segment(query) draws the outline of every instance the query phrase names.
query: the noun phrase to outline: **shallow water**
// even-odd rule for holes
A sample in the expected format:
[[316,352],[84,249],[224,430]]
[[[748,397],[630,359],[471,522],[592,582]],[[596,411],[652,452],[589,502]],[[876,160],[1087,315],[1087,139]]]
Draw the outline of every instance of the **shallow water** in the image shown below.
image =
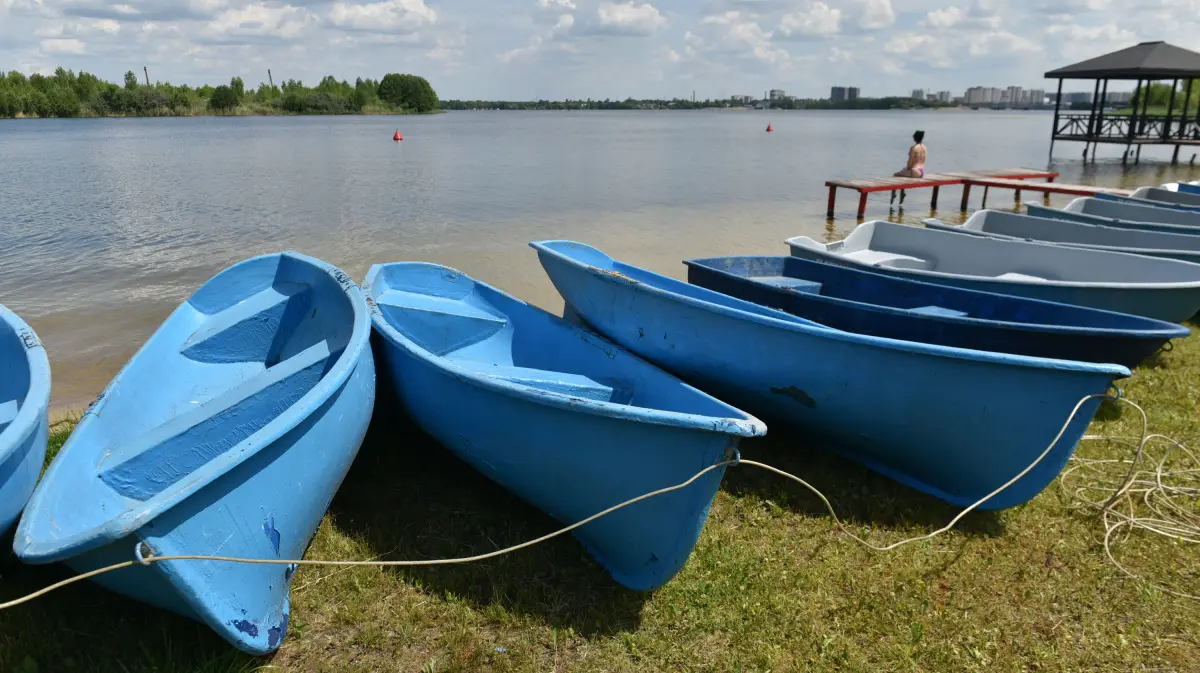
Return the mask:
[[[55,408],[82,406],[100,390],[176,305],[214,273],[247,256],[292,248],[333,262],[361,281],[371,263],[417,258],[447,264],[556,312],[562,305],[526,243],[539,238],[570,238],[594,244],[620,259],[682,278],[684,257],[742,253],[787,254],[783,239],[799,234],[838,238],[854,226],[855,194],[839,191],[837,219],[825,220],[826,178],[886,175],[903,166],[912,129],[926,129],[930,171],[1046,166],[1050,114],[1016,112],[748,112],[744,111],[620,112],[463,112],[424,117],[276,118],[199,118],[0,121],[0,300],[30,322],[46,345],[53,367]],[[1142,166],[1124,168],[1114,159],[1086,165],[1077,159],[1083,146],[1063,143],[1056,149],[1061,182],[1132,186],[1200,177],[1200,167],[1166,165],[1166,150],[1146,150]],[[873,195],[866,216],[916,222],[930,215],[928,189],[911,193],[904,212],[889,212],[887,195]],[[959,188],[942,189],[943,219],[958,221]],[[992,206],[1011,205],[1011,191],[993,194]],[[401,144],[390,141],[397,126],[407,138]]]

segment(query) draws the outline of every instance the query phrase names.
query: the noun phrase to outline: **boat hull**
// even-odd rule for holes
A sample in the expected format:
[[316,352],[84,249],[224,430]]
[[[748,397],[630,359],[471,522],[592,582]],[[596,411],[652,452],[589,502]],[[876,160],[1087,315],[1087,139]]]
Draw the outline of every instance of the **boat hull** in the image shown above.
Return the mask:
[[[1123,216],[1106,216],[1049,207],[1030,202],[1025,204],[1027,215],[1041,219],[1053,219],[1132,230],[1191,235],[1200,235],[1200,217],[1194,225],[1183,223],[1166,223],[1147,220],[1131,219],[1127,216],[1145,217],[1149,215],[1128,211],[1121,211],[1117,209],[1125,204],[1112,204],[1114,213],[1121,212]],[[1101,205],[1093,208],[1099,212],[1107,212]],[[1143,209],[1139,206],[1132,206],[1136,209]],[[1107,205],[1112,202],[1103,202]]]
[[[340,270],[293,252],[250,259],[219,274],[176,310],[87,411],[34,494],[13,542],[17,554],[28,563],[63,562],[80,572],[135,559],[138,549],[155,556],[191,555],[283,560],[301,558],[363,441],[374,407],[375,375],[366,302],[359,289]],[[276,650],[287,632],[293,566],[178,559],[135,566],[96,577],[94,581],[114,591],[203,622],[238,649],[257,656]],[[242,361],[249,351],[270,353],[264,362]],[[257,303],[278,290],[288,292],[291,299]],[[155,371],[174,371],[174,377],[152,380]],[[324,359],[307,359],[326,348]],[[213,379],[196,383],[207,371]]]
[[735,458],[739,437],[766,434],[763,423],[697,390],[600,337],[445,267],[418,263],[399,263],[373,267],[365,283],[374,303],[375,350],[403,411],[424,431],[483,474],[563,524],[573,524],[635,497],[685,482],[707,468],[713,468],[686,487],[623,507],[573,531],[576,538],[617,581],[633,590],[651,590],[665,583],[683,567],[696,543],[725,470],[722,462]]
[[[424,431],[483,474],[562,523],[574,523],[628,499],[688,480],[703,468],[732,456],[738,440],[716,433],[640,424],[598,415],[580,414],[485,390],[466,379],[457,378],[377,336],[380,363],[395,389],[405,413]],[[646,591],[664,584],[682,568],[696,543],[725,470],[724,466],[708,473],[686,488],[623,508],[573,531],[575,537],[616,581],[633,590]]]
[[[880,337],[963,348],[1041,357],[1137,366],[1170,339],[1188,335],[1188,328],[1129,315],[925,283],[794,257],[768,258],[727,258],[688,261],[688,282],[735,297],[784,311],[836,329]],[[756,281],[751,274],[758,273],[798,278],[821,284],[821,294],[795,291]],[[915,311],[904,307],[924,307],[935,311]],[[871,303],[854,298],[871,298]]]
[[[1123,368],[1065,369],[1045,361],[1004,362],[1013,355],[982,359],[921,353],[919,347],[876,348],[859,340],[832,336],[824,328],[810,327],[801,331],[750,320],[647,289],[642,280],[570,263],[539,248],[542,265],[571,310],[596,331],[702,388],[771,422],[777,421],[805,431],[820,443],[902,483],[956,505],[971,505],[1023,471],[1053,440],[1075,405],[1087,396],[1103,394]],[[1026,475],[980,506],[984,509],[1001,509],[1027,502],[1056,478],[1099,406],[1098,398],[1084,403],[1052,450]]]
[[33,330],[11,311],[0,304],[0,416],[0,534],[6,532],[17,520],[34,489],[43,466],[49,433],[48,412],[50,389],[50,370],[45,351]]
[[[875,264],[849,259],[841,253],[840,243],[822,245],[801,237],[788,240],[791,254],[799,258],[828,262],[902,278],[979,291],[997,293],[1125,313],[1168,322],[1180,322],[1189,318],[1200,308],[1200,265],[1139,255],[974,236],[964,236],[928,229],[911,228],[913,233],[920,232],[924,246],[917,247],[918,240],[905,240],[900,247],[907,253],[921,256],[921,262],[930,257],[953,261],[957,267],[970,267],[965,261],[976,247],[986,248],[987,258],[978,257],[978,266],[989,265],[989,269],[977,275]],[[1101,279],[1106,277],[1095,269],[1107,261],[1125,264],[1125,278],[1135,277],[1135,267],[1146,267],[1146,278],[1158,278],[1157,282],[1127,282]],[[1071,270],[1098,279],[1086,282],[1047,280],[1061,272],[1053,266],[1068,258]],[[1007,280],[992,274],[1000,270],[1017,271],[1035,267],[1025,273],[1033,280]],[[906,257],[887,250],[887,257]],[[905,225],[889,225],[893,233]],[[863,226],[888,223],[868,223]]]

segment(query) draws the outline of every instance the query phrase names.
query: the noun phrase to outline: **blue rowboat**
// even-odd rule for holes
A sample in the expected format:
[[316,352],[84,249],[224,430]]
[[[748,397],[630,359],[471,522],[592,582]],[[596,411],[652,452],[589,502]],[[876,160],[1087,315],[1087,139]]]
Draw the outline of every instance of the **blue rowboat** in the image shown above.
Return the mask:
[[[65,562],[79,572],[136,558],[135,548],[157,555],[213,555],[265,559],[300,558],[364,439],[373,408],[375,389],[368,306],[360,289],[341,271],[319,260],[289,252],[252,258],[217,274],[176,310],[90,406],[30,500],[13,543],[18,556],[30,563]],[[257,655],[277,649],[287,630],[293,567],[185,560],[130,567],[94,578],[111,590],[202,621],[239,649]]]
[[[835,330],[798,317],[623,264],[586,245],[565,241],[533,242],[545,270],[571,310],[600,333],[692,383],[770,421],[777,420],[805,430],[830,447],[902,483],[958,505],[970,505],[1017,476],[1045,451],[1082,397],[1105,392],[1115,379],[1130,374],[1126,367],[993,353],[888,339]],[[1032,470],[981,506],[986,509],[1001,509],[1027,502],[1051,483],[1062,468],[1098,408],[1099,399],[1086,401],[1052,450]]]
[[[1200,195],[1200,182],[1195,182],[1191,183],[1184,182],[1174,184],[1174,191],[1187,194]],[[1163,188],[1168,188],[1168,185],[1164,185]]]
[[50,369],[45,351],[33,330],[16,315],[0,304],[0,533],[6,532],[17,519],[34,489],[42,469],[48,438],[48,407],[50,395]]
[[729,257],[687,260],[689,282],[728,295],[787,312],[839,330],[880,337],[963,348],[1062,359],[1137,366],[1170,339],[1187,336],[1191,331],[1179,325],[1125,314],[925,283],[796,257]]
[[1200,310],[1200,264],[1133,254],[958,234],[874,220],[858,226],[844,240],[826,244],[802,236],[787,240],[793,256],[826,261],[900,277],[975,290],[1000,293],[1121,312],[1175,323],[1187,319]]
[[[764,435],[767,428],[759,421],[683,383],[615,345],[487,285],[440,265],[411,262],[373,266],[364,284],[371,301],[380,359],[405,411],[425,431],[484,474],[563,523],[574,523],[635,496],[686,481],[704,468],[731,458],[740,437]],[[631,505],[573,531],[579,541],[618,582],[637,591],[661,586],[680,570],[695,545],[724,471],[724,467],[711,471],[686,488]]]
[[1191,235],[1200,235],[1200,215],[1158,208],[1100,200],[1085,197],[1074,200],[1062,209],[1053,208],[1034,202],[1025,202],[1027,215],[1044,219],[1054,219],[1120,228]]
[[[1187,205],[1177,202],[1171,202],[1159,199],[1117,195],[1105,193],[1097,193],[1094,198],[1122,203],[1147,206],[1156,208],[1179,211],[1187,213],[1200,213],[1200,205]],[[1142,192],[1148,196],[1157,195],[1159,192]],[[1165,190],[1158,190],[1170,194],[1172,193]]]
[[926,227],[938,230],[1012,240],[1034,241],[1090,249],[1137,254],[1200,263],[1200,236],[1183,233],[1172,233],[1107,226],[1056,219],[1045,219],[1009,212],[990,210],[980,210],[971,215],[962,225],[948,225],[934,218],[923,220]]

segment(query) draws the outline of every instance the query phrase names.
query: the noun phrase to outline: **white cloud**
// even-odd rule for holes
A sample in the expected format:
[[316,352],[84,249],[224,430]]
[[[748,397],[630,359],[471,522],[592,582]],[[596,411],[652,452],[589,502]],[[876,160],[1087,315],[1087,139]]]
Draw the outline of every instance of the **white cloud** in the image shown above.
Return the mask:
[[382,2],[366,3],[355,3],[335,2],[330,8],[329,19],[332,24],[342,29],[375,32],[413,32],[437,22],[437,13],[425,4],[423,0],[386,0]]
[[1002,22],[1001,17],[989,8],[980,5],[976,5],[966,9],[956,6],[929,11],[921,22],[922,26],[938,30],[959,29],[987,29],[994,30],[1000,28]]
[[667,26],[669,20],[655,7],[649,3],[638,3],[630,1],[621,3],[603,2],[599,5],[597,11],[599,32],[614,34],[641,36],[650,35]]
[[779,48],[772,44],[773,31],[764,30],[753,15],[736,10],[706,17],[700,22],[710,35],[706,38],[689,33],[684,36],[692,49],[722,53],[751,59],[768,64],[782,64],[790,61],[790,53],[785,49]]
[[253,3],[240,8],[223,10],[201,30],[201,36],[216,42],[239,42],[248,38],[255,39],[267,38],[285,40],[294,40],[306,34],[311,27],[316,23],[316,19],[304,9],[285,5],[269,5],[261,3]]
[[786,14],[781,19],[779,31],[782,36],[787,37],[813,36],[822,37],[835,35],[839,32],[842,16],[842,12],[838,9],[832,8],[823,2],[814,1],[807,8]]
[[890,0],[864,0],[858,24],[861,28],[869,30],[877,30],[891,26],[895,21],[895,14]]
[[543,9],[558,10],[577,10],[577,5],[571,0],[538,0],[538,6]]
[[41,51],[46,54],[71,54],[76,55],[86,53],[86,45],[83,41],[72,38],[53,38],[41,40],[40,45]]

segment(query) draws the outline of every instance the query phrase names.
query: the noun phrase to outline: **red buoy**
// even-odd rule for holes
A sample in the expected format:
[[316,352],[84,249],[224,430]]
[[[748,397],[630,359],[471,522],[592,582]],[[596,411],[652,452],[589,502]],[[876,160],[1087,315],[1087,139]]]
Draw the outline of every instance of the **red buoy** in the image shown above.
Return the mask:
[[766,132],[770,133],[773,132],[773,127],[770,123],[766,129]]
[[403,136],[397,129],[393,137],[393,140],[398,142],[403,140]]

